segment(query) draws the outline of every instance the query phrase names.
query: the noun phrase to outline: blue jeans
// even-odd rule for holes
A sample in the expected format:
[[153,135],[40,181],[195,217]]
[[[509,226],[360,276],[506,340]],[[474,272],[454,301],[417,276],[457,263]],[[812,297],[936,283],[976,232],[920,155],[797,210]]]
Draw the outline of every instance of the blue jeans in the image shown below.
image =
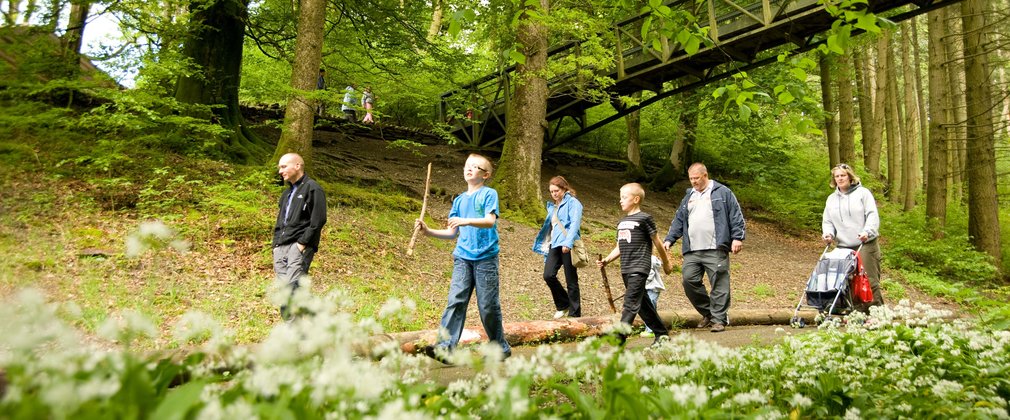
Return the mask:
[[[647,296],[649,300],[653,303],[653,306],[657,308],[657,314],[658,312],[658,300],[660,293],[660,289],[646,289]],[[646,325],[645,330],[647,332],[654,332]]]
[[454,266],[446,308],[441,319],[441,325],[448,333],[448,337],[440,337],[439,346],[451,349],[456,347],[462,334],[471,293],[475,290],[479,312],[484,329],[489,339],[500,344],[504,354],[511,355],[511,348],[504,335],[499,294],[499,260],[497,255],[485,259],[472,261],[454,257]]

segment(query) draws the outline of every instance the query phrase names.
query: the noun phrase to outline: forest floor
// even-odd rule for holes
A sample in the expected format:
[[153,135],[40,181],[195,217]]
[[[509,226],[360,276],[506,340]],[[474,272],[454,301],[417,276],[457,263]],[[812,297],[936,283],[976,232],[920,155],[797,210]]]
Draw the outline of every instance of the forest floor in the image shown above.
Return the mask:
[[[361,126],[337,125],[335,129],[316,132],[315,147],[318,164],[311,175],[334,182],[343,181],[367,185],[390,183],[420,200],[424,193],[426,164],[432,162],[431,196],[428,203],[428,216],[438,224],[445,223],[453,196],[465,190],[461,169],[469,150],[445,145],[428,145],[421,147],[391,147],[390,140],[401,140],[385,136],[384,140],[359,135],[375,136],[378,128],[367,134]],[[818,232],[808,232],[777,224],[774,220],[760,220],[750,217],[747,203],[743,203],[748,232],[742,252],[731,256],[731,285],[732,309],[778,309],[795,307],[810,273],[823,249]],[[546,155],[541,173],[544,199],[550,198],[546,191],[547,182],[553,175],[564,175],[585,207],[582,235],[591,255],[606,254],[615,246],[615,226],[621,215],[618,203],[618,190],[625,182],[624,174],[610,163],[559,153]],[[501,302],[505,322],[550,318],[555,309],[542,276],[544,258],[530,250],[538,228],[502,218],[499,225]],[[445,266],[436,273],[421,271],[415,285],[427,303],[440,308],[444,305],[452,262],[446,247],[433,248],[428,245],[436,239],[420,238],[414,258]],[[579,270],[579,282],[582,296],[583,316],[598,316],[610,314],[600,272],[594,265]],[[685,190],[690,185],[685,181],[668,192],[647,192],[643,210],[653,216],[662,237],[666,232]],[[688,310],[692,308],[683,291],[678,271],[664,277],[666,289],[659,298],[659,310]],[[904,285],[906,298],[941,308],[957,310],[956,304],[921,293],[908,285]],[[333,270],[331,263],[342,252],[327,245],[324,236],[318,259],[322,271]],[[609,267],[608,278],[614,297],[622,296],[624,290],[618,267]],[[475,301],[468,311],[467,324],[477,326],[479,321]],[[330,208],[330,220],[340,220],[339,210]],[[678,243],[672,256],[678,266],[681,260]],[[885,226],[882,249],[887,252]],[[438,318],[427,322],[433,328],[437,326]],[[885,270],[884,281],[899,281],[889,277]],[[404,251],[410,236],[402,238]],[[722,181],[716,172],[710,178]],[[404,253],[398,258],[411,259]]]

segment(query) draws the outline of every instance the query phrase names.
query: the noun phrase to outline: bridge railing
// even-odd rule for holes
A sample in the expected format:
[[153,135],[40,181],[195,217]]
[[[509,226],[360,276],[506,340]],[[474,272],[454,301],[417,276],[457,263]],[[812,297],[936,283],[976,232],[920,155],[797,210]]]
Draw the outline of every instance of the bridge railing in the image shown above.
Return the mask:
[[[491,126],[497,127],[503,133],[505,125],[505,113],[513,91],[515,65],[478,79],[456,90],[444,93],[439,104],[439,116],[442,122],[450,124],[454,131],[463,131],[466,142],[480,144],[481,132]],[[673,0],[665,3],[667,7],[687,11],[696,17],[698,26],[709,26],[708,37],[717,44],[721,39],[773,24],[782,14],[795,9],[797,3],[816,3],[816,0]],[[606,47],[614,49],[614,61],[608,68],[588,69],[598,74],[609,76],[618,82],[635,76],[641,70],[667,63],[685,53],[682,45],[664,36],[659,37],[660,50],[654,49],[651,40],[642,39],[642,26],[649,14],[640,14],[617,23],[610,38],[613,44]],[[553,76],[548,82],[550,97],[569,96],[576,100],[587,100],[585,94],[587,69],[577,64]],[[571,62],[578,63],[582,45],[577,42],[571,42],[551,49],[548,53],[549,63],[556,63],[571,59]],[[700,75],[698,69],[682,68],[685,73]],[[734,59],[747,60],[746,54],[741,54]],[[597,97],[591,102],[600,102]]]

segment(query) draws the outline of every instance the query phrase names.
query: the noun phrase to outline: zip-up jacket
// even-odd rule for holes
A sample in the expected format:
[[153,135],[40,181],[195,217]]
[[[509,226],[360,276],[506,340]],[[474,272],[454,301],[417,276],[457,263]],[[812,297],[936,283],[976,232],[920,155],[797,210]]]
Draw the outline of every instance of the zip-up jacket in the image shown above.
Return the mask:
[[[327,220],[327,212],[325,195],[321,186],[307,175],[303,175],[296,188],[286,188],[279,200],[279,210],[274,230],[273,246],[285,245],[296,242],[308,247],[318,249],[321,231]],[[292,192],[297,195],[291,200],[291,208],[286,225],[284,220],[285,214],[285,207]]]
[[859,239],[859,233],[866,233],[869,241],[875,240],[879,235],[880,220],[874,197],[868,189],[856,182],[845,193],[836,188],[834,192],[828,196],[822,218],[822,234],[829,234],[833,236],[838,245],[847,248],[856,248],[862,243]]
[[[579,200],[566,192],[559,205],[557,205],[558,211],[557,218],[566,231],[568,236],[563,236],[560,226],[553,228],[557,230],[552,232],[553,215],[555,210],[555,203],[551,201],[546,202],[547,216],[533,244],[532,251],[546,256],[547,254],[543,248],[545,242],[550,241],[553,248],[561,246],[572,248],[575,240],[580,238],[580,229],[583,211],[583,206]],[[551,238],[546,237],[550,234]]]
[[[713,179],[712,184],[711,198],[717,248],[730,253],[733,239],[743,241],[745,237],[745,223],[740,206],[735,196],[729,188]],[[673,220],[665,240],[672,245],[679,239],[683,237],[682,246],[682,253],[692,252],[688,230],[688,202],[693,193],[693,188],[688,188]]]

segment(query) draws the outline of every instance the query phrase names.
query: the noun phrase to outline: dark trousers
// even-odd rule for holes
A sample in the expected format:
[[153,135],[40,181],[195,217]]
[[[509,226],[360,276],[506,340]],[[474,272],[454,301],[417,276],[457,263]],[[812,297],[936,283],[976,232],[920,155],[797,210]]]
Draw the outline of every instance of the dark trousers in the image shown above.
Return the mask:
[[[299,281],[301,277],[308,274],[316,249],[311,247],[306,247],[304,251],[299,251],[296,243],[291,243],[274,247],[273,252],[273,258],[275,273],[279,280],[285,282],[291,290],[291,296],[293,296],[296,289],[300,286]],[[286,320],[291,320],[292,316],[288,309],[288,305],[282,305],[280,309],[282,318]],[[290,304],[290,296],[288,301]]]
[[621,317],[621,322],[628,324],[632,324],[636,315],[640,316],[645,324],[652,330],[657,337],[665,335],[668,335],[669,331],[660,318],[655,306],[646,294],[645,285],[648,278],[647,274],[636,273],[622,274],[623,281],[626,289],[624,299]]
[[[682,275],[682,283],[687,297],[698,312],[704,317],[709,318],[715,323],[730,325],[727,312],[730,305],[730,286],[729,257],[727,251],[717,250],[702,250],[689,252],[683,256]],[[711,284],[711,294],[707,289],[702,279],[706,273]]]
[[[555,307],[557,311],[568,309],[570,317],[581,317],[580,293],[577,268],[572,264],[571,253],[562,253],[562,247],[558,246],[550,249],[546,258],[543,275],[544,280],[551,292]],[[558,279],[557,274],[563,265],[567,288],[567,292]]]

